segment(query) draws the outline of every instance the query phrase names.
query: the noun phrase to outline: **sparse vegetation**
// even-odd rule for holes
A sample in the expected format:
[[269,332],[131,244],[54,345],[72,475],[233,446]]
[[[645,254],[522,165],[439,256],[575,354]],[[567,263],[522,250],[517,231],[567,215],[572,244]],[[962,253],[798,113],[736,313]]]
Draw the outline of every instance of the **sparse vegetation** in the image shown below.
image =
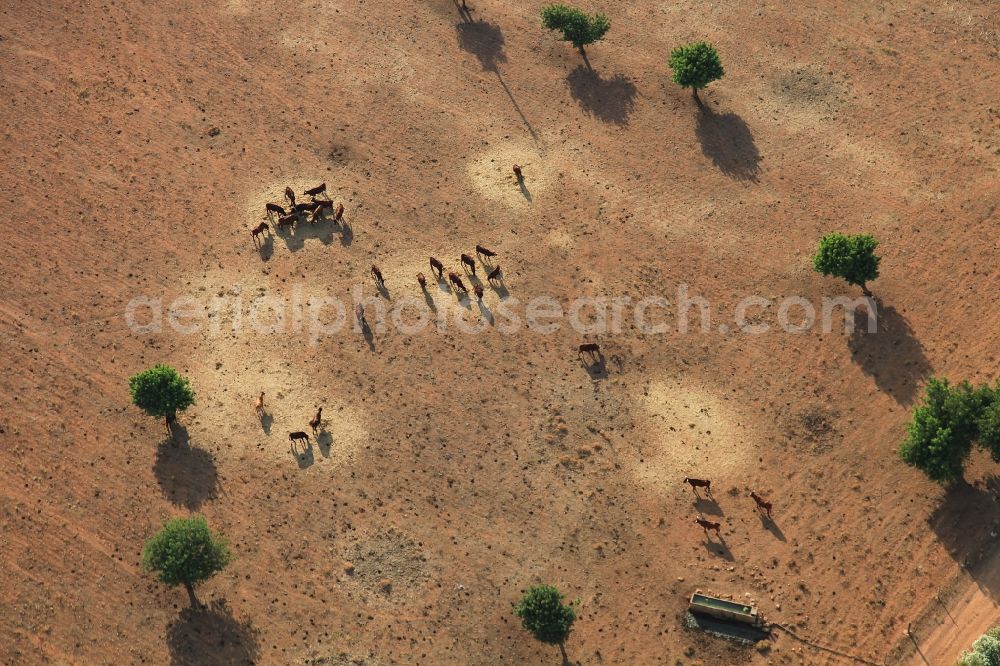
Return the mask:
[[585,46],[601,40],[610,29],[610,21],[607,16],[599,13],[592,16],[576,8],[560,4],[553,4],[543,7],[541,12],[542,24],[546,29],[561,31],[564,40],[571,42],[583,55]]
[[176,418],[176,412],[185,410],[195,403],[195,395],[187,380],[170,366],[160,364],[136,374],[129,379],[129,385],[132,402],[152,417],[165,418],[168,424]]
[[927,386],[924,402],[914,409],[907,437],[900,447],[900,455],[904,462],[925,472],[930,479],[943,483],[950,483],[962,479],[965,463],[975,442],[990,451],[993,458],[997,460],[997,425],[1000,421],[999,395],[1000,385],[996,391],[987,386],[975,389],[966,381],[952,387],[946,379],[931,378]]
[[536,585],[527,589],[514,610],[515,614],[521,618],[523,625],[537,640],[562,647],[568,637],[576,617],[575,604],[563,604],[564,596],[554,586],[544,585]]
[[232,559],[227,542],[209,530],[206,520],[201,515],[189,518],[176,518],[165,523],[161,531],[145,544],[142,559],[144,568],[148,571],[157,572],[161,581],[170,586],[181,584],[185,586],[193,607],[197,607],[198,603],[194,593],[194,585],[206,580],[225,567]]
[[672,78],[674,82],[683,87],[692,89],[694,97],[698,100],[698,90],[710,83],[723,77],[725,72],[719,55],[715,47],[702,41],[676,47],[671,53],[669,59],[669,65],[672,71]]
[[872,293],[867,287],[867,282],[876,279],[879,274],[880,257],[874,253],[879,243],[871,234],[846,235],[841,233],[833,233],[825,236],[820,240],[819,247],[812,259],[814,268],[817,272],[842,278],[850,284],[860,286],[867,297]]

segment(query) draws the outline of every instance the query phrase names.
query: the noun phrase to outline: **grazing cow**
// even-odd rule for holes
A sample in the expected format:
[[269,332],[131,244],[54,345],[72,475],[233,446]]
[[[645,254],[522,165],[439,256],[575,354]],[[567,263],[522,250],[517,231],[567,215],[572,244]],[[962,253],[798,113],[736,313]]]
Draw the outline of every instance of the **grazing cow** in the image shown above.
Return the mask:
[[319,407],[317,413],[309,423],[310,427],[311,427],[314,435],[319,427],[320,427],[322,418],[322,407]]
[[444,277],[444,265],[439,261],[433,257],[431,257],[431,272],[437,271],[438,277],[438,281]]
[[481,301],[483,297],[484,293],[483,288],[481,284],[476,284],[473,289],[477,299]]
[[586,343],[580,345],[578,349],[578,355],[581,355],[585,353],[589,354],[592,356],[600,356],[600,346],[596,343]]
[[333,211],[334,205],[332,201],[328,200],[317,200],[316,203],[319,210],[329,209],[329,210]]
[[448,276],[449,281],[464,293],[468,294],[468,291],[461,279],[459,275],[451,271]]
[[755,501],[757,510],[766,513],[767,517],[771,519],[772,502],[766,501],[760,496],[751,490],[750,494],[751,498]]
[[721,538],[720,528],[722,523],[709,521],[700,518],[696,519],[696,523],[702,527],[706,534],[710,531],[715,531],[716,535]]
[[308,443],[310,441],[307,432],[302,431],[289,432],[289,440],[294,443],[299,440],[304,440]]
[[323,213],[322,207],[318,207],[309,214],[309,222],[314,225],[317,221],[321,220]]
[[384,286],[385,284],[383,276],[380,270],[374,263],[371,267],[371,273],[377,285]]
[[290,187],[286,187],[284,194],[285,197],[289,202],[291,206],[295,206],[295,195],[293,191]]
[[422,272],[418,272],[417,277],[418,284],[420,285],[421,289],[426,289],[426,280],[424,275]]
[[311,202],[306,202],[295,204],[293,208],[294,208],[295,212],[301,213],[304,212],[312,212],[320,207],[320,203],[315,201]]
[[355,312],[356,318],[360,325],[365,326],[366,324],[364,309],[360,303],[355,306]]
[[468,266],[471,270],[472,274],[475,275],[476,273],[476,267],[475,260],[470,256],[466,254],[461,254],[460,260],[463,266]]
[[308,195],[315,198],[318,194],[325,193],[326,189],[326,185],[325,182],[317,186],[306,190],[303,193],[303,195]]
[[492,283],[496,280],[501,279],[501,269],[499,265],[498,265],[488,274],[487,278],[488,282]]
[[266,203],[265,207],[267,214],[274,213],[280,216],[283,216],[287,214],[286,210],[281,206],[277,204],[271,203]]
[[261,392],[257,398],[255,404],[255,412],[259,418],[263,417],[265,412],[264,405],[264,392]]
[[517,164],[513,164],[513,171],[515,176],[519,182],[523,180],[523,176],[521,167]]
[[334,222],[340,222],[343,216],[344,212],[344,208],[343,204],[338,204],[334,216]]
[[482,246],[477,244],[476,247],[476,251],[477,255],[482,256],[486,256],[484,257],[491,258],[497,256],[496,253]]
[[706,479],[689,478],[685,476],[684,482],[688,483],[697,496],[699,487],[704,487],[709,495],[712,495],[711,486],[711,481]]
[[262,222],[251,230],[252,238],[256,246],[258,242],[258,237],[266,231],[270,232],[269,231],[269,226],[266,222]]
[[293,213],[279,218],[277,226],[279,230],[285,227],[293,227],[297,220],[297,215]]

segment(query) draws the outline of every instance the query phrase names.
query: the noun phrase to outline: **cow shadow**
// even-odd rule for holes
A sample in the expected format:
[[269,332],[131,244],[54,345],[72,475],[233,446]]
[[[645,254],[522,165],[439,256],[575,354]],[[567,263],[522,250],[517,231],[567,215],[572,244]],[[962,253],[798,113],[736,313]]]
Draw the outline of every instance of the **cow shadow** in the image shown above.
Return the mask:
[[852,353],[852,358],[865,374],[873,378],[877,387],[903,405],[912,404],[917,396],[920,382],[931,373],[932,367],[907,318],[892,306],[883,306],[876,298],[877,310],[876,331],[868,333],[867,307],[861,305],[855,313],[855,327],[848,340],[848,346]]
[[722,557],[724,559],[731,562],[735,560],[733,555],[724,538],[720,536],[715,540],[708,536],[707,535],[703,542],[703,546],[710,554]]
[[725,514],[715,499],[711,497],[698,497],[694,503],[695,509],[701,514],[706,514],[714,516],[724,516]]
[[608,378],[608,371],[604,355],[600,353],[596,358],[592,358],[589,363],[587,358],[581,355],[580,360],[582,366],[587,372],[589,376],[592,380],[603,380]]
[[265,435],[270,435],[272,430],[273,422],[273,416],[269,413],[265,411],[259,420],[260,420],[261,428]]
[[961,481],[950,485],[946,490],[941,502],[928,519],[930,527],[952,558],[961,564],[984,592],[993,600],[1000,600],[1000,568],[990,565],[991,556],[998,552],[993,534],[1000,511],[1000,476],[991,474],[972,483]]
[[477,299],[477,303],[479,310],[481,316],[493,327],[495,320],[493,313],[483,301]]
[[199,608],[187,607],[166,629],[166,640],[172,666],[204,666],[208,664],[247,665],[256,663],[258,659],[258,633],[249,620],[239,621],[232,614],[224,600],[214,600],[206,607]]
[[316,436],[317,447],[324,458],[329,458],[333,441],[332,436],[327,430],[321,430]]
[[517,179],[520,192],[527,202],[532,203],[533,201],[532,193],[530,191],[525,182],[525,178],[523,176]]
[[606,79],[601,77],[596,71],[585,65],[581,65],[571,71],[567,78],[570,93],[584,111],[602,121],[619,125],[626,125],[635,105],[636,87],[628,78],[620,73]]
[[293,441],[290,446],[290,450],[295,458],[300,470],[306,469],[314,464],[315,458],[311,439],[306,442],[305,446],[300,452],[297,444]]
[[374,333],[366,320],[361,323],[361,332],[363,337],[371,352],[375,352]]
[[716,114],[709,106],[699,102],[697,121],[695,131],[703,152],[723,174],[736,180],[758,182],[761,157],[748,125],[737,115],[733,113]]
[[352,244],[354,235],[352,227],[345,221],[342,221],[341,226],[340,241],[342,246],[347,247]]
[[268,261],[273,255],[274,245],[273,240],[273,236],[270,232],[264,235],[264,240],[257,245],[258,252],[262,261]]
[[173,503],[191,510],[197,510],[206,500],[215,498],[220,488],[218,473],[213,456],[203,449],[191,446],[185,428],[175,422],[173,438],[164,441],[159,445],[153,467],[153,471],[165,497]]
[[289,251],[294,252],[303,248],[307,240],[316,239],[325,245],[329,245],[332,241],[330,226],[332,222],[323,220],[313,223],[305,222],[301,216],[293,229],[280,228],[276,233]]
[[780,541],[786,542],[787,540],[783,532],[774,520],[767,517],[764,513],[757,511],[758,516],[761,522],[761,526],[768,530],[776,538]]
[[377,291],[380,296],[386,300],[390,300],[390,293],[385,284],[380,282],[376,282],[375,286]]
[[431,311],[431,312],[435,313],[437,312],[437,308],[433,298],[429,290],[425,286],[422,291],[425,303]]

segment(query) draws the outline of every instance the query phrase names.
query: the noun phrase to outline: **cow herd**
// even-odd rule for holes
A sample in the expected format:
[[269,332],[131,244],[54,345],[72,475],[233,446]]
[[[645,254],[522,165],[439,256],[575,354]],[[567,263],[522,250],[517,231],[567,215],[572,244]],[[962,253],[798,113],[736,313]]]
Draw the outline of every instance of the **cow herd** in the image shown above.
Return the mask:
[[[322,220],[325,213],[330,212],[334,223],[340,223],[344,213],[343,203],[335,205],[326,193],[326,182],[305,190],[301,196],[310,196],[310,201],[304,202],[296,202],[296,196],[291,187],[285,187],[284,198],[287,202],[288,208],[278,203],[269,202],[265,203],[265,212],[267,219],[276,222],[275,226],[279,231],[286,228],[292,229],[305,218],[312,224]],[[249,231],[256,246],[259,242],[259,237],[266,232],[270,233],[270,225],[266,222],[262,222]]]
[[[772,513],[773,503],[764,499],[754,491],[751,491],[749,496],[755,501],[756,509],[762,516],[765,514],[768,520],[772,520]],[[682,480],[690,485],[696,496],[700,497],[698,488],[704,488],[710,498],[714,501],[714,497],[711,490],[711,481],[707,479],[702,479],[686,477]],[[695,519],[696,524],[703,528],[706,534],[711,531],[715,532],[717,536],[721,539],[721,523],[707,520],[701,517]]]

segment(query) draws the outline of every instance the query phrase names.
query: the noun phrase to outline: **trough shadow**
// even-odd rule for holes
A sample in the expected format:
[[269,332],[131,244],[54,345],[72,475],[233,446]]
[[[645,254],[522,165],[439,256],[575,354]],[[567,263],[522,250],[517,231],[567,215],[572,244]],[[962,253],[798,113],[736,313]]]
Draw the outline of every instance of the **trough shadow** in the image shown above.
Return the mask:
[[257,631],[249,620],[240,621],[233,617],[224,600],[213,600],[208,607],[200,608],[186,607],[167,628],[166,639],[172,666],[204,666],[210,664],[241,666],[256,663],[258,658],[258,642]]
[[153,468],[154,473],[165,497],[173,503],[191,510],[197,510],[206,500],[215,498],[219,490],[219,477],[213,457],[208,451],[191,446],[184,426],[174,423],[174,439],[162,442],[158,448]]
[[761,157],[748,125],[735,113],[715,113],[709,106],[699,102],[697,123],[695,131],[703,152],[723,174],[736,180],[758,182]]
[[994,529],[1000,501],[1000,476],[992,474],[972,483],[960,482],[950,485],[939,505],[928,519],[929,525],[951,557],[962,565],[984,593],[995,601],[1000,600],[1000,568],[992,564],[999,552],[991,534]]
[[930,362],[906,317],[892,306],[884,306],[876,297],[877,313],[877,323],[875,332],[868,333],[867,306],[860,306],[855,313],[855,327],[848,341],[854,362],[858,364],[862,371],[873,378],[877,387],[903,405],[912,404],[917,396],[920,382],[933,371]]
[[621,125],[626,125],[635,105],[636,87],[628,78],[620,73],[606,79],[585,65],[579,65],[567,77],[571,96],[576,100],[583,110],[601,121]]

